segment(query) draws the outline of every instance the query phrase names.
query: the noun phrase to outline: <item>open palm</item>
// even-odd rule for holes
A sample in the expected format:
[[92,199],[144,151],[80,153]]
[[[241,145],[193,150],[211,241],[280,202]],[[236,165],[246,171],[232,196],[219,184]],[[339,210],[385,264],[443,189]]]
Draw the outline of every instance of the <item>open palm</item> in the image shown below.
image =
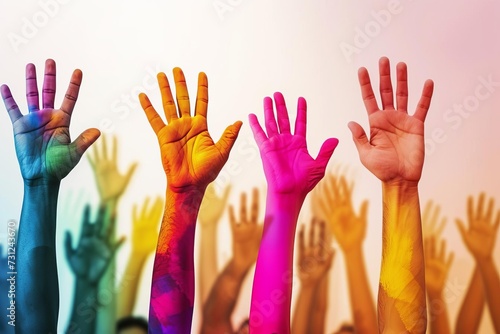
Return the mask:
[[380,110],[374,95],[368,72],[365,68],[361,68],[358,74],[364,103],[369,116],[370,138],[368,138],[362,127],[357,122],[350,122],[349,126],[362,163],[369,170],[382,181],[387,182],[396,181],[407,181],[416,182],[420,180],[424,159],[424,121],[429,108],[433,90],[433,84],[431,80],[426,81],[418,106],[413,116],[409,115],[407,109],[408,96],[407,75],[407,69],[405,63],[399,63],[397,67],[397,87],[396,96],[397,108],[394,107],[392,86],[390,74],[390,66],[388,58],[381,58],[379,65],[380,71],[380,86],[381,98],[383,106]]
[[13,97],[8,86],[1,86],[1,94],[13,125],[16,151],[22,175],[25,181],[43,180],[48,181],[60,181],[74,168],[87,148],[99,137],[100,133],[97,129],[89,129],[83,132],[75,141],[71,142],[69,127],[72,113],[77,99],[82,78],[82,73],[79,69],[74,71],[69,86],[60,109],[54,109],[56,68],[54,60],[47,60],[45,67],[45,76],[43,88],[43,108],[39,110],[39,100],[35,66],[29,63],[26,69],[27,95],[29,114],[23,115]]
[[325,141],[316,159],[312,158],[307,149],[306,138],[306,113],[307,107],[305,99],[299,97],[297,112],[297,116],[294,135],[291,134],[288,113],[282,93],[275,93],[274,97],[276,106],[278,126],[274,115],[272,99],[268,97],[264,99],[265,122],[267,135],[263,130],[254,114],[250,114],[250,123],[257,143],[259,147],[266,177],[270,190],[280,193],[292,193],[299,194],[304,197],[319,181],[324,175],[326,166],[338,143],[338,139],[332,138]]
[[153,107],[146,94],[141,94],[139,98],[142,106],[154,131],[157,135],[160,146],[163,166],[167,176],[169,187],[174,190],[180,190],[189,187],[204,188],[215,179],[227,160],[231,149],[237,137],[242,123],[238,121],[227,128],[219,141],[214,143],[207,129],[208,83],[205,73],[200,73],[199,77],[197,98],[194,117],[190,115],[190,104],[184,75],[181,69],[175,67],[174,72],[178,108],[178,112],[173,99],[167,77],[163,72],[158,75],[158,80],[162,96],[164,109],[168,124],[166,125]]

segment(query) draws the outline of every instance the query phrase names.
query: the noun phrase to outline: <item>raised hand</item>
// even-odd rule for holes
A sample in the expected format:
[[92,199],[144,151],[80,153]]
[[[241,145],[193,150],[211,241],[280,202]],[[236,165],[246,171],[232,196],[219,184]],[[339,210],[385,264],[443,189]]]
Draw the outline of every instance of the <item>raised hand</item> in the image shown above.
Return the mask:
[[[83,280],[96,286],[103,275],[119,247],[124,242],[124,237],[114,244],[111,233],[114,223],[114,217],[110,217],[111,221],[109,224],[105,224],[105,208],[100,208],[95,224],[90,222],[90,206],[87,205],[84,211],[79,242],[76,249],[72,246],[72,237],[69,231],[66,234],[65,245],[66,257],[71,269],[78,279]],[[109,226],[106,229],[105,225]]]
[[[439,218],[440,214],[440,205],[435,205],[432,201],[428,201],[425,207],[422,219],[422,227],[424,238],[429,238],[434,237],[439,239],[446,225],[446,217]],[[439,225],[437,224],[439,220]]]
[[133,163],[125,174],[120,173],[118,166],[118,151],[117,138],[114,136],[111,146],[111,155],[108,150],[107,145],[107,138],[103,135],[102,142],[102,147],[100,151],[96,144],[93,149],[93,158],[89,156],[88,159],[94,173],[97,186],[102,203],[106,203],[110,200],[115,200],[122,196],[137,166],[137,163]]
[[268,183],[269,191],[284,194],[295,194],[304,197],[319,181],[324,175],[326,166],[338,143],[337,138],[330,138],[324,142],[316,159],[312,158],[307,150],[306,135],[306,120],[307,104],[304,98],[298,98],[297,115],[295,126],[295,133],[291,135],[289,117],[284,98],[281,93],[274,93],[277,116],[277,124],[273,109],[273,100],[269,97],[264,98],[264,107],[266,134],[263,130],[255,114],[249,116],[250,124],[260,151],[266,178]]
[[345,176],[328,175],[313,192],[312,203],[313,212],[316,216],[326,220],[327,226],[345,253],[353,249],[361,249],[362,242],[365,238],[367,221],[368,201],[365,200],[361,205],[359,214],[355,214],[352,202],[352,193],[354,185],[348,185]]
[[397,71],[396,107],[394,103],[393,90],[391,80],[389,59],[382,57],[379,62],[380,78],[380,92],[382,104],[382,109],[377,103],[372,87],[367,69],[362,67],[358,72],[358,76],[365,107],[369,116],[370,137],[368,138],[363,128],[357,122],[350,122],[349,126],[362,163],[371,172],[383,182],[398,183],[405,181],[416,183],[420,180],[424,159],[424,123],[431,101],[433,90],[433,83],[430,79],[425,82],[423,91],[414,114],[410,116],[407,109],[408,99],[407,68],[405,63],[398,63]]
[[157,77],[162,97],[164,111],[168,125],[165,124],[145,94],[140,94],[139,99],[151,125],[157,136],[160,147],[163,166],[167,177],[169,189],[175,192],[181,192],[188,188],[192,188],[205,190],[206,186],[215,179],[227,160],[231,149],[238,135],[242,122],[238,121],[227,127],[219,141],[215,144],[207,130],[208,82],[206,74],[201,72],[198,78],[198,90],[194,115],[191,116],[189,96],[184,75],[180,68],[174,68],[173,72],[175,81],[178,110],[175,105],[168,80],[164,73],[159,73]]
[[456,221],[459,230],[463,240],[471,254],[478,260],[491,259],[500,222],[500,210],[496,211],[494,208],[494,199],[490,198],[486,207],[485,198],[485,194],[481,193],[478,199],[476,209],[474,206],[474,201],[472,197],[468,198],[467,208],[468,220],[468,229],[462,220],[458,219]]
[[332,264],[334,255],[334,251],[329,242],[326,231],[325,222],[319,222],[313,218],[309,231],[308,244],[305,240],[305,229],[302,225],[298,236],[298,246],[297,259],[298,275],[302,285],[305,286],[313,286],[319,282],[322,277],[326,275]]
[[425,277],[426,289],[429,296],[441,297],[454,256],[454,252],[446,253],[446,241],[441,239],[439,251],[437,248],[438,240],[435,236],[424,239],[425,269]]
[[258,223],[259,218],[259,196],[258,189],[254,188],[252,192],[252,201],[250,209],[250,215],[248,215],[247,202],[247,197],[246,193],[241,193],[239,219],[237,219],[234,211],[234,207],[230,204],[229,211],[229,216],[231,227],[233,246],[233,260],[237,266],[245,269],[249,269],[257,259],[260,243],[262,237],[263,225]]
[[0,91],[13,126],[16,152],[23,179],[28,183],[57,183],[67,175],[76,165],[86,150],[100,135],[99,130],[93,128],[86,130],[72,142],[70,136],[69,129],[72,113],[77,100],[82,78],[82,73],[79,69],[73,72],[67,92],[59,109],[54,109],[56,88],[56,63],[49,58],[45,64],[45,74],[42,93],[42,103],[40,108],[35,66],[29,63],[26,68],[26,93],[29,113],[23,115],[14,99],[8,86],[2,84]]
[[158,234],[158,229],[164,209],[164,203],[161,197],[157,197],[151,206],[149,197],[145,200],[141,210],[135,204],[132,213],[132,233],[131,244],[133,256],[137,256],[143,258],[145,258],[155,250],[157,244]]
[[206,226],[217,225],[226,207],[228,197],[231,189],[231,185],[226,186],[222,195],[223,196],[218,196],[215,190],[215,187],[213,183],[210,183],[207,188],[201,204],[198,216],[198,219],[202,226]]

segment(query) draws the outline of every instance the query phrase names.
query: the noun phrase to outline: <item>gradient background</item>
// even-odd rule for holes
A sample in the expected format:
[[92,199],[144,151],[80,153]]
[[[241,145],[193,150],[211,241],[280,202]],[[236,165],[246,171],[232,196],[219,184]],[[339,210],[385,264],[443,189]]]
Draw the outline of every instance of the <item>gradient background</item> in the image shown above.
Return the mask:
[[[435,80],[435,93],[426,123],[427,155],[421,185],[422,205],[430,198],[440,204],[448,221],[444,235],[455,255],[446,292],[450,320],[453,325],[475,263],[464,247],[454,223],[455,217],[465,217],[466,196],[484,191],[499,199],[500,138],[499,125],[500,86],[495,87],[489,96],[474,107],[472,98],[481,76],[500,83],[500,3],[496,1],[456,1],[399,0],[398,10],[383,27],[372,14],[387,9],[394,1],[327,0],[307,1],[222,0],[144,1],[139,5],[137,1],[61,0],[52,16],[41,14],[48,0],[15,2],[0,0],[0,82],[9,84],[18,103],[26,111],[24,66],[31,61],[38,66],[38,76],[42,79],[44,59],[51,57],[58,63],[58,104],[74,68],[83,69],[84,79],[72,121],[73,138],[87,127],[96,127],[119,138],[119,159],[123,170],[135,160],[140,164],[119,207],[117,234],[129,235],[132,203],[142,203],[145,196],[164,195],[165,182],[156,139],[138,102],[137,94],[144,90],[160,110],[161,102],[154,76],[164,70],[171,79],[171,69],[176,66],[183,68],[194,99],[198,71],[207,72],[210,86],[209,130],[217,139],[227,125],[239,119],[245,123],[230,158],[231,168],[225,168],[217,181],[217,185],[234,184],[230,202],[237,203],[239,192],[266,185],[260,160],[246,117],[252,112],[262,115],[262,98],[276,91],[283,92],[293,119],[297,97],[305,96],[309,106],[308,142],[311,153],[316,155],[323,140],[331,136],[339,138],[340,143],[329,166],[342,165],[356,181],[355,200],[357,206],[365,197],[370,200],[369,223],[364,248],[371,287],[376,298],[381,255],[381,189],[378,180],[361,166],[346,123],[353,119],[367,127],[367,118],[360,95],[356,74],[358,67],[366,65],[378,90],[378,58],[385,55],[391,59],[393,70],[398,61],[406,61],[409,71],[410,109],[414,108],[426,78]],[[59,331],[66,329],[72,302],[73,277],[64,259],[63,240],[66,229],[78,235],[83,205],[87,202],[97,205],[98,197],[89,163],[85,158],[63,182],[60,193],[57,237],[60,286]],[[1,166],[0,181],[0,242],[6,242],[7,220],[19,217],[23,188],[14,149],[10,119],[5,111],[0,113]],[[332,269],[327,330],[331,332],[351,317],[343,259],[339,251]],[[147,316],[152,262],[152,256],[144,272],[136,313]],[[229,225],[225,214],[219,230],[220,269],[231,256]],[[234,316],[238,324],[249,311],[252,272],[248,277]],[[357,29],[369,31],[369,41],[350,58],[341,51],[342,42],[354,45]],[[16,47],[9,40],[15,34],[21,36],[25,20],[39,24],[37,31]],[[118,272],[123,270],[130,250],[127,244],[118,253]],[[461,115],[450,110],[454,104],[471,103],[471,112]],[[493,333],[488,310],[482,322],[481,333]],[[307,202],[299,221],[307,222],[310,216]],[[496,242],[495,261],[500,268],[500,242]],[[226,5],[227,12],[217,12],[216,5]],[[199,313],[196,309],[193,329],[198,327]],[[299,289],[294,282],[294,296]]]

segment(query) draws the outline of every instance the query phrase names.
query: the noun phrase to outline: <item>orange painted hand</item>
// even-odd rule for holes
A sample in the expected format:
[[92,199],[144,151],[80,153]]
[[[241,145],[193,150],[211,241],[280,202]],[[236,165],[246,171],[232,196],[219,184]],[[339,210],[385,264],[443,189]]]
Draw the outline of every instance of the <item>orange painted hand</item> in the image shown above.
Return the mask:
[[362,164],[383,182],[392,182],[396,183],[404,181],[416,182],[420,180],[424,159],[424,123],[431,101],[433,90],[433,83],[430,79],[425,82],[421,98],[414,114],[410,116],[407,109],[408,99],[407,68],[405,63],[398,63],[397,71],[396,108],[393,102],[393,90],[391,81],[389,60],[385,57],[380,59],[379,65],[380,77],[380,90],[382,105],[382,109],[379,109],[372,87],[367,69],[360,68],[358,76],[365,107],[369,116],[370,138],[368,138],[363,128],[357,122],[349,122],[349,128],[352,133],[354,142],[357,148]]
[[332,264],[335,253],[329,242],[329,239],[325,232],[325,223],[313,220],[309,232],[309,242],[306,246],[304,226],[302,225],[299,232],[298,241],[298,251],[297,255],[298,273],[302,286],[318,284],[321,278],[326,275]]
[[139,95],[140,102],[152,127],[156,134],[159,142],[163,166],[167,176],[168,188],[174,192],[181,192],[187,189],[194,189],[204,191],[208,184],[214,180],[228,159],[230,151],[238,135],[242,122],[238,121],[227,127],[219,141],[215,144],[207,130],[208,86],[207,76],[203,72],[198,75],[198,89],[194,115],[191,116],[189,98],[184,74],[180,68],[174,68],[173,72],[176,89],[177,109],[173,99],[168,79],[164,73],[159,73],[157,77],[162,97],[164,111],[168,124],[167,126],[153,107],[148,97],[143,93]]
[[141,256],[146,257],[155,250],[157,244],[159,223],[160,223],[164,209],[164,203],[161,197],[157,197],[152,205],[149,205],[150,199],[148,196],[139,212],[137,205],[134,205],[132,215],[133,220],[132,225],[132,253],[135,256]]
[[496,236],[500,222],[500,210],[494,216],[494,201],[492,197],[489,201],[488,206],[485,211],[484,205],[485,199],[485,194],[481,193],[479,197],[476,210],[474,210],[474,205],[472,196],[468,198],[468,213],[469,227],[467,230],[464,223],[460,218],[456,220],[457,225],[463,240],[468,249],[477,260],[491,259],[495,243]]
[[444,288],[449,270],[453,261],[454,255],[453,251],[446,255],[446,244],[445,240],[441,240],[441,244],[439,253],[436,248],[437,240],[433,235],[432,237],[425,239],[424,243],[425,261],[425,281],[427,292],[430,296],[441,296]]
[[368,201],[364,201],[361,205],[359,216],[354,211],[352,200],[353,183],[349,186],[344,176],[337,177],[330,174],[321,182],[320,186],[315,188],[312,199],[312,206],[315,216],[320,217],[325,220],[330,231],[337,241],[344,252],[354,249],[359,249],[365,237],[366,232],[368,205]]

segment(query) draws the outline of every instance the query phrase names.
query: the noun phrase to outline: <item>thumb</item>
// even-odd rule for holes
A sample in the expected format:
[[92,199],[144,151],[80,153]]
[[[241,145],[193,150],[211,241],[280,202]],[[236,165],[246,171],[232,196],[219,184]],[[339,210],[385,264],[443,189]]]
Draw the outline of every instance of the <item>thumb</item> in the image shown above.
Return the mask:
[[367,215],[368,209],[368,204],[369,204],[368,200],[364,200],[361,205],[360,212],[360,218],[366,222]]
[[241,121],[238,121],[233,124],[227,127],[219,140],[215,145],[218,150],[226,157],[228,157],[229,153],[235,142],[238,136],[242,123]]
[[459,219],[456,219],[456,224],[463,240],[465,244],[466,243],[467,244],[466,238],[467,240],[467,234],[463,221]]
[[136,169],[138,164],[137,163],[133,163],[130,167],[128,171],[127,170],[126,179],[126,184],[128,184]]
[[88,148],[98,139],[101,134],[101,133],[98,129],[94,128],[90,128],[81,133],[70,145],[70,149],[74,151],[75,151],[79,158],[83,155]]
[[349,121],[348,126],[352,134],[354,143],[355,143],[357,149],[360,156],[362,155],[364,151],[368,150],[370,146],[367,136],[364,130],[358,123],[354,122],[350,122]]
[[315,160],[319,167],[321,167],[322,171],[324,171],[333,153],[339,142],[339,140],[335,138],[331,138],[326,140],[323,144],[317,157]]
[[74,250],[72,246],[72,236],[70,232],[68,231],[66,231],[65,236],[65,255],[68,262],[69,264],[70,262],[70,261],[72,254],[73,256]]

